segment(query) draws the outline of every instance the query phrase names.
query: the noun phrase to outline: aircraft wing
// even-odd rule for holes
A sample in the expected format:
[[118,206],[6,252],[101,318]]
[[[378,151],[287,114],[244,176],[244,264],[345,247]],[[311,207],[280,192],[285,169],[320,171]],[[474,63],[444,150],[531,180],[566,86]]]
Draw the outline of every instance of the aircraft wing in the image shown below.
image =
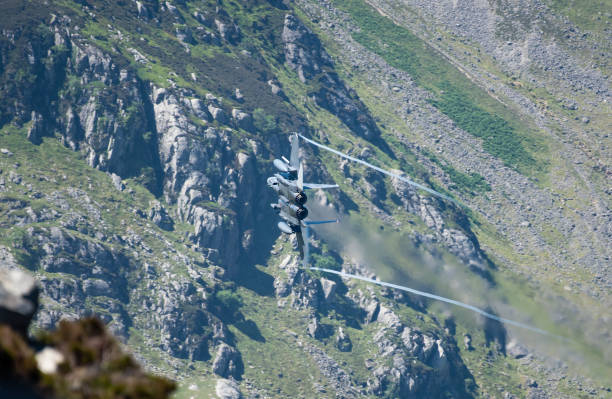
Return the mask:
[[332,220],[320,220],[316,221],[308,220],[304,220],[303,222],[306,226],[323,224],[334,223],[339,223],[339,219],[334,219]]
[[326,184],[308,183],[303,183],[304,190],[305,189],[324,189],[337,188],[340,187],[336,184]]

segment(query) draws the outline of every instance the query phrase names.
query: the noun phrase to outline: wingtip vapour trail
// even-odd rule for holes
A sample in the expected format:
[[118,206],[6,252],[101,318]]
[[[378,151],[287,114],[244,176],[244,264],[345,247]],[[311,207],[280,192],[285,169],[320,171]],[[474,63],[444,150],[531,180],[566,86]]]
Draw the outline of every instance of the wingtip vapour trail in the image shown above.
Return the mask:
[[300,138],[311,144],[335,154],[339,156],[352,161],[358,163],[382,173],[391,177],[396,178],[411,185],[438,197],[445,199],[463,207],[468,208],[468,207],[459,201],[420,184],[409,179],[381,168],[362,160],[354,157],[312,140],[300,134],[298,134]]
[[470,310],[490,319],[532,331],[540,334],[557,338],[566,341],[569,339],[551,333],[542,329],[509,319],[503,318],[487,312],[474,306],[458,301],[415,289],[395,284],[376,280],[362,276],[347,273],[330,269],[315,267],[309,267],[309,269],[335,274],[347,278],[356,279],[378,285],[405,291],[420,296],[440,301],[447,303]]

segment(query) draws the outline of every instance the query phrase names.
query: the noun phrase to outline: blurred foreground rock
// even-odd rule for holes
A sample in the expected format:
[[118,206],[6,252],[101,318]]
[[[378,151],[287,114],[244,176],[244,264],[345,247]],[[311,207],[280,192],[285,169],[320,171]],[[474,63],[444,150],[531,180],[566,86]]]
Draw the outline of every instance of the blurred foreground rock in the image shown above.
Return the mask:
[[161,398],[167,398],[175,388],[175,383],[162,377],[147,375],[134,360],[122,350],[118,342],[106,329],[103,323],[97,318],[87,318],[75,321],[61,321],[55,331],[42,331],[34,339],[27,337],[27,328],[38,307],[38,287],[33,277],[18,269],[8,269],[0,264],[0,341],[0,398]]
[[19,333],[25,335],[27,329],[38,306],[38,296],[39,290],[33,277],[17,269],[8,270],[6,269],[0,269],[0,324],[5,324],[10,326]]

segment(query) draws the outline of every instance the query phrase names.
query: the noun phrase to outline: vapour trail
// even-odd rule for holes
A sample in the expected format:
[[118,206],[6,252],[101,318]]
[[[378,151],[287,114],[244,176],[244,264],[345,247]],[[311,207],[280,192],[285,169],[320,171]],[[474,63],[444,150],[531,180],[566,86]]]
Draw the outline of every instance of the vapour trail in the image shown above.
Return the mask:
[[408,292],[417,295],[437,300],[458,306],[475,312],[490,319],[522,328],[548,336],[559,338],[563,340],[567,340],[566,338],[558,336],[536,327],[531,326],[515,321],[503,318],[487,312],[471,305],[451,299],[399,285],[376,280],[361,276],[325,268],[313,267],[309,267],[309,269],[335,274],[347,278],[355,279]]
[[391,177],[396,178],[431,194],[450,201],[467,208],[464,204],[450,197],[413,181],[407,178],[383,169],[357,158],[348,155],[307,138],[300,134],[297,135],[307,142],[320,148],[324,149],[351,161],[359,163]]

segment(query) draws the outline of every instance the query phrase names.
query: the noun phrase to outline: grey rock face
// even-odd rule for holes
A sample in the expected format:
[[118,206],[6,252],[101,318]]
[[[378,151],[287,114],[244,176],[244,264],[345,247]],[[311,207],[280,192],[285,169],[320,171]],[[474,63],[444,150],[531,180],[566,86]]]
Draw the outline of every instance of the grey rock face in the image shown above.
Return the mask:
[[323,48],[317,36],[292,14],[286,14],[282,35],[286,63],[292,69],[296,71],[300,80],[304,82],[317,80],[317,85],[319,89],[311,94],[317,104],[335,115],[355,133],[368,139],[373,139],[379,136],[380,132],[369,112],[353,90],[347,88],[336,73],[332,71],[332,62],[330,57]]
[[106,281],[99,279],[88,279],[83,282],[83,290],[85,294],[92,296],[108,296],[112,293],[110,285]]
[[25,272],[18,269],[8,269],[6,264],[0,264],[0,324],[6,324],[25,335],[31,320],[38,307],[38,299],[39,289],[34,278]]
[[506,348],[506,352],[510,355],[517,359],[519,359],[525,357],[529,355],[529,350],[523,345],[514,339],[512,339],[507,343]]
[[[424,395],[430,397],[436,397],[442,394],[443,390],[449,390],[460,396],[465,395],[464,378],[469,378],[469,374],[458,355],[457,350],[450,340],[444,340],[435,336],[423,333],[417,329],[404,325],[393,311],[385,306],[381,306],[380,323],[384,325],[375,336],[374,340],[379,350],[378,355],[370,367],[374,368],[370,389],[375,394],[380,394],[390,386],[396,386],[400,397],[420,397]],[[415,367],[415,363],[407,360],[411,358],[416,359],[430,368],[426,371]]]
[[474,349],[472,345],[472,339],[470,334],[465,334],[464,337],[464,346],[466,350],[474,350]]
[[32,111],[32,117],[31,115],[32,124],[28,130],[27,137],[31,142],[35,144],[39,144],[42,142],[42,138],[45,133],[45,129],[43,116],[39,113]]
[[[232,130],[197,126],[189,118],[180,92],[154,88],[152,94],[152,100],[155,117],[156,128],[160,137],[159,150],[164,179],[163,188],[167,202],[178,204],[178,218],[193,225],[194,231],[190,238],[210,260],[230,268],[231,273],[235,272],[236,262],[242,251],[251,250],[249,246],[241,246],[243,235],[255,226],[255,216],[252,205],[265,188],[254,188],[245,182],[257,181],[258,177],[256,161],[245,153],[235,153],[230,146]],[[213,117],[218,120],[222,110],[219,99],[212,95],[207,95],[204,101]],[[202,109],[202,100],[188,102],[191,109]],[[193,136],[202,136],[204,140],[194,140]]]
[[[73,42],[69,42],[74,52],[74,62],[67,65],[68,73],[79,76],[83,85],[96,81],[105,83],[104,93],[91,89],[84,90],[79,97],[60,106],[62,139],[64,143],[71,148],[85,150],[88,165],[123,176],[127,176],[140,166],[134,163],[135,157],[148,161],[153,159],[153,146],[143,141],[142,134],[150,129],[150,122],[147,117],[144,88],[134,73],[128,70],[119,69],[110,57],[94,46]],[[116,88],[110,91],[110,87]]]
[[242,396],[237,384],[235,381],[224,379],[218,379],[216,385],[215,391],[219,399],[240,399]]
[[376,320],[378,316],[380,309],[380,304],[377,300],[373,300],[365,306],[366,318],[366,323],[370,323]]
[[348,333],[345,333],[341,326],[340,326],[336,339],[336,346],[340,351],[345,352],[350,352],[352,349],[352,343],[348,335]]
[[240,41],[241,37],[241,33],[239,27],[227,13],[226,11],[220,8],[217,8],[217,12],[214,21],[214,23],[222,39],[227,41],[232,44],[236,44]]
[[[125,300],[128,297],[124,279],[118,278],[130,263],[125,256],[95,242],[85,240],[54,226],[49,229],[31,230],[29,232],[32,241],[37,242],[41,251],[38,263],[45,270],[49,272],[70,274],[76,276],[89,276],[107,281],[114,281],[112,288],[115,297]],[[92,268],[87,265],[96,265]]]
[[387,327],[394,330],[399,333],[403,330],[403,326],[399,318],[391,309],[386,306],[380,306],[380,310],[378,314],[377,321],[383,324]]
[[322,71],[323,66],[331,66],[331,59],[328,54],[324,51],[318,38],[300,21],[294,15],[286,14],[282,35],[282,39],[285,44],[285,59],[288,66],[296,71],[301,81],[304,83],[312,78]]
[[185,21],[184,20],[180,12],[177,8],[177,7],[170,3],[171,2],[165,1],[162,6],[162,10],[165,8],[176,20],[177,21],[182,23]]
[[194,18],[201,24],[210,27],[214,26],[213,25],[213,21],[211,17],[206,13],[206,14],[199,11],[195,11],[193,14]]
[[243,102],[244,100],[244,96],[239,88],[235,88],[234,94],[234,98],[239,102]]
[[300,268],[297,262],[297,258],[288,258],[280,265],[285,269],[286,277],[277,276],[274,282],[275,293],[279,297],[285,297],[290,296],[291,300],[291,306],[297,309],[316,308],[320,305],[320,299],[324,296],[319,281],[311,278],[310,275]]
[[[347,296],[357,307],[361,308],[366,316],[365,323],[375,323],[380,326],[372,341],[377,349],[376,354],[365,361],[366,368],[371,371],[371,377],[368,381],[368,394],[382,395],[386,392],[394,392],[395,397],[417,398],[422,397],[444,397],[446,391],[454,397],[470,397],[465,384],[471,377],[460,356],[458,349],[450,336],[431,332],[424,333],[401,319],[395,311],[393,306],[377,298],[374,289],[368,292],[359,289],[350,291]],[[346,272],[365,275],[371,278],[376,277],[356,263],[356,265],[348,265]],[[341,341],[346,340],[351,341],[345,331],[339,331],[336,339],[337,345],[341,345]]]
[[212,368],[215,374],[224,377],[239,377],[240,373],[241,361],[240,353],[235,349],[224,343],[219,346]]
[[364,175],[365,181],[365,186],[367,195],[376,203],[384,200],[386,196],[385,182],[381,174],[368,169]]
[[[402,203],[406,211],[418,215],[428,227],[435,231],[439,240],[443,242],[450,252],[454,254],[466,264],[481,269],[485,267],[485,261],[475,237],[468,230],[469,236],[464,231],[453,228],[448,228],[445,224],[436,204],[436,200],[428,196],[424,196],[417,193],[414,187],[398,179],[392,179],[392,185],[396,194]],[[400,175],[406,175],[397,169],[392,171]]]
[[274,80],[268,80],[267,84],[269,85],[271,90],[273,94],[278,95],[283,95],[283,92],[279,82]]
[[173,230],[174,226],[174,222],[167,212],[165,208],[157,201],[155,201],[150,208],[147,217],[154,223],[161,228],[165,230],[169,231]]
[[129,324],[125,307],[128,297],[126,274],[133,262],[122,254],[101,244],[84,238],[57,227],[50,228],[28,228],[19,249],[28,252],[30,261],[29,268],[43,270],[52,274],[40,276],[41,291],[46,300],[37,315],[38,325],[52,329],[62,316],[74,318],[90,313],[84,297],[88,296],[97,303],[99,309],[104,309],[103,314],[98,315],[107,322],[113,321],[111,328],[119,335],[125,337]]
[[231,23],[225,22],[215,19],[215,24],[221,37],[222,38],[235,45],[240,39],[240,31],[237,25]]
[[125,186],[122,181],[121,177],[114,173],[113,174],[112,172],[111,177],[113,184],[118,191],[123,191],[125,188]]
[[208,105],[208,110],[212,116],[214,120],[218,121],[221,123],[226,123],[229,121],[227,115],[223,109],[215,106],[213,105]]
[[193,34],[190,28],[186,26],[180,26],[182,27],[177,27],[175,30],[177,39],[183,43],[188,44],[195,44],[196,42],[194,39]]
[[238,109],[234,108],[232,111],[232,118],[235,122],[236,126],[247,131],[253,132],[254,130],[253,120],[251,115]]
[[333,299],[333,295],[335,294],[336,288],[336,284],[334,281],[323,278],[321,278],[320,281],[322,289],[323,297],[324,301],[327,302],[331,302]]
[[321,339],[324,335],[324,330],[323,328],[316,317],[313,317],[309,323],[307,327],[308,334],[313,338],[317,339]]
[[142,19],[150,19],[151,15],[148,9],[142,2],[138,1],[136,1],[137,10],[138,14],[138,17]]

